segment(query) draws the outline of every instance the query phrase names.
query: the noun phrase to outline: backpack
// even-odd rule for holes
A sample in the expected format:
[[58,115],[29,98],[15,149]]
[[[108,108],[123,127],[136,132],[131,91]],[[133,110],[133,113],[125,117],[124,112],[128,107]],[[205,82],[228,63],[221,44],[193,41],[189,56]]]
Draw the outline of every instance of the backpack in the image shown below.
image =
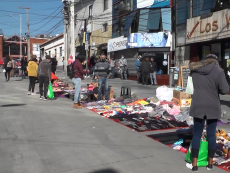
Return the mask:
[[12,68],[13,66],[12,60],[11,62],[10,60],[7,64],[7,68]]
[[67,65],[67,77],[68,75],[71,80],[74,76],[75,74],[75,73],[77,70],[74,71],[74,69],[73,64],[75,63],[71,63],[70,65]]

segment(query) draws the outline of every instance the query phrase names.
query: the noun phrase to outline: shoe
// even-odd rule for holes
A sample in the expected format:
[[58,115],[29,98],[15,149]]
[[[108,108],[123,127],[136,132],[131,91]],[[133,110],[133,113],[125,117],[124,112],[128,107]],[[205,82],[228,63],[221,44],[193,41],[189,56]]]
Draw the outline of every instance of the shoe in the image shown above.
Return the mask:
[[44,96],[43,101],[46,101],[47,99],[47,97],[45,97]]
[[27,95],[31,95],[31,92],[28,92]]
[[83,107],[83,106],[80,102],[76,103],[81,107]]
[[30,94],[33,95],[33,96],[37,94],[33,92],[33,93]]
[[212,170],[213,166],[214,165],[208,165],[206,166],[207,170]]
[[43,96],[39,96],[41,97],[38,99],[42,100],[43,98]]
[[193,167],[191,163],[187,163],[186,166],[187,168],[193,170],[191,171],[197,172],[198,171],[198,167],[197,166]]
[[75,109],[79,109],[83,107],[81,105],[80,107],[78,103],[74,103],[73,108]]

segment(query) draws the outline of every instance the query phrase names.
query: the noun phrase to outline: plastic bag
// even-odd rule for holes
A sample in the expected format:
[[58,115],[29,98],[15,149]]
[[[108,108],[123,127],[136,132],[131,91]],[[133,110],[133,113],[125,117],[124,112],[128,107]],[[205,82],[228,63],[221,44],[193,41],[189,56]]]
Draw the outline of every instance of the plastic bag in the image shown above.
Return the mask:
[[[207,166],[208,154],[208,142],[206,141],[202,141],[201,139],[199,153],[198,157],[197,166],[200,167],[205,167]],[[192,162],[191,151],[192,144],[191,143],[187,154],[186,153],[186,157],[185,160],[190,163]]]
[[173,97],[173,89],[169,88],[165,86],[160,86],[162,87],[158,87],[156,90],[156,97],[157,97],[159,101],[172,101]]
[[53,91],[51,82],[50,82],[48,87],[48,91],[47,98],[54,98],[54,92]]
[[7,70],[3,69],[3,73],[7,72],[5,71]]

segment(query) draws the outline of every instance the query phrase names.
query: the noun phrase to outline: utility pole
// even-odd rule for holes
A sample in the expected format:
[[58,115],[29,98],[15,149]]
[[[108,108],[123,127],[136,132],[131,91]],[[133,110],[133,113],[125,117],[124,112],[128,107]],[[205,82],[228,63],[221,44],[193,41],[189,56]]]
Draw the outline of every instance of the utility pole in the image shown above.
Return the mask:
[[[69,2],[66,0],[61,1],[64,3],[64,7],[62,11],[63,12],[64,24],[64,43],[65,55],[64,59],[65,57],[65,67],[67,67],[68,59],[70,56],[69,49],[70,45],[69,44],[69,31],[68,33],[69,28],[70,12],[69,6]],[[67,68],[65,68],[66,73],[67,72]]]
[[73,57],[74,59],[75,57],[75,4],[74,2],[76,1],[72,0],[71,4],[70,5],[70,17],[71,15],[70,20],[70,29],[71,45],[71,54]]
[[20,60],[22,57],[22,17],[20,13]]
[[19,7],[19,9],[25,9],[27,12],[27,35],[28,49],[28,60],[30,60],[31,59],[30,54],[30,38],[29,25],[29,9],[30,9],[32,8]]
[[89,39],[88,41],[89,37],[89,36],[87,32],[87,25],[88,21],[89,20],[85,19],[84,24],[85,39],[85,44],[86,58],[86,68],[88,71],[88,52],[89,44],[88,46],[89,43]]

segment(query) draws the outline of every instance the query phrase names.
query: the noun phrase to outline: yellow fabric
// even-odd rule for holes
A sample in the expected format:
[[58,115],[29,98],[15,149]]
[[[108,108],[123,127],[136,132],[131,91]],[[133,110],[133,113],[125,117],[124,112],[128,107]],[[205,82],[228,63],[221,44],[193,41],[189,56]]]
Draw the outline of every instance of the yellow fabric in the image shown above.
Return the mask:
[[38,67],[37,63],[33,61],[29,61],[27,70],[28,72],[28,76],[32,76],[37,77],[37,73]]

